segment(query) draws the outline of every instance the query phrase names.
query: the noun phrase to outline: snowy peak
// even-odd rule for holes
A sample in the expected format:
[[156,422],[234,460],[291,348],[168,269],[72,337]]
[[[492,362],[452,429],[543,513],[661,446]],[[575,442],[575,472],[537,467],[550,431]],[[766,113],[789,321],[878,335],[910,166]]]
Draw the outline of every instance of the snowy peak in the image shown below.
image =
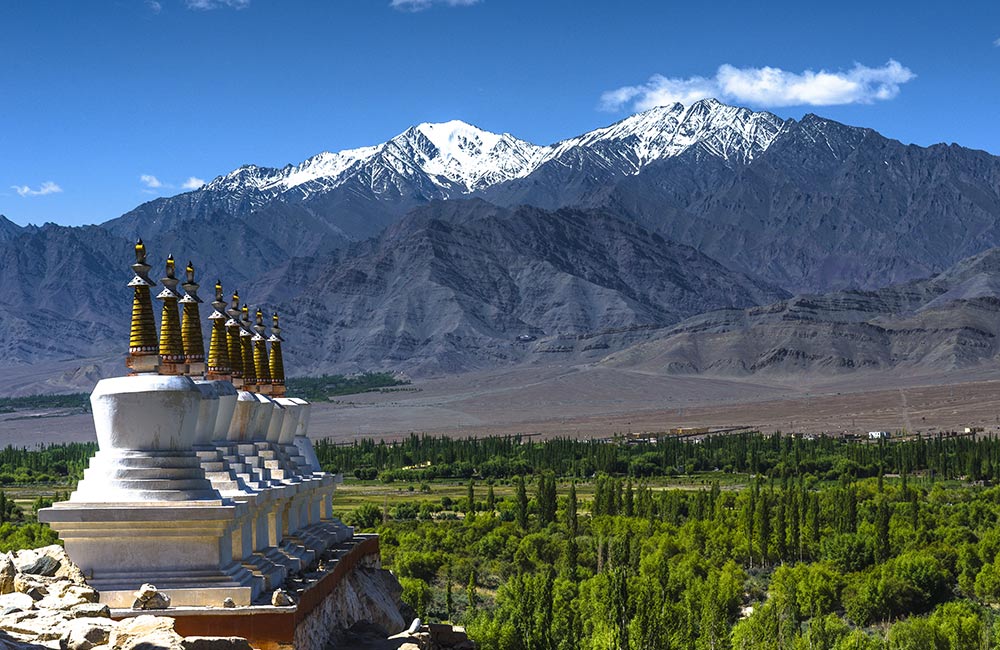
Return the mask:
[[705,99],[686,107],[679,103],[654,108],[631,116],[614,124],[556,144],[556,158],[572,149],[614,145],[621,153],[627,153],[634,164],[633,174],[652,161],[678,155],[692,147],[699,146],[706,152],[728,161],[748,162],[755,156],[767,149],[786,125],[784,121],[770,113],[725,105],[713,99]]
[[526,175],[534,170],[546,149],[518,139],[509,134],[496,134],[458,120],[441,123],[423,123],[408,130],[388,143],[403,147],[413,152],[415,165],[437,184],[446,187],[456,186],[459,191],[467,193]]
[[451,157],[468,161],[480,156],[483,152],[491,150],[503,136],[483,130],[459,120],[454,120],[442,123],[421,123],[412,129],[428,139],[439,152],[442,157]]
[[303,200],[356,179],[380,197],[407,193],[407,187],[420,188],[418,194],[430,198],[446,198],[480,191],[511,180],[526,177],[546,163],[553,162],[571,167],[585,166],[589,159],[615,174],[636,174],[653,161],[676,156],[694,148],[700,154],[718,157],[731,164],[745,164],[767,149],[791,123],[766,112],[757,112],[707,99],[685,106],[680,104],[658,107],[631,116],[609,126],[547,146],[538,146],[505,133],[499,135],[459,120],[415,125],[383,144],[331,153],[326,151],[298,164],[278,169],[247,165],[216,179],[199,191],[227,193],[226,203],[254,208],[282,195],[291,200]]
[[278,193],[321,178],[335,178],[340,176],[354,164],[360,161],[369,159],[380,150],[382,146],[376,146],[342,151],[337,153],[324,152],[310,158],[296,166],[288,165],[279,169],[245,165],[224,176],[219,176],[202,189],[215,191],[224,190],[231,191],[244,186],[260,191]]

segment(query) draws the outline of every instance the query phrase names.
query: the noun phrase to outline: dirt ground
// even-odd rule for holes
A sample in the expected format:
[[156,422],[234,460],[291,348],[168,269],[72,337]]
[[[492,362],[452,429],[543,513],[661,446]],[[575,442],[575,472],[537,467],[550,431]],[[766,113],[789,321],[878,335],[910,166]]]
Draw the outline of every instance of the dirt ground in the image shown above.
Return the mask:
[[[456,436],[521,433],[599,437],[625,432],[660,431],[679,426],[755,426],[765,431],[779,430],[810,433],[859,432],[874,430],[929,432],[981,425],[988,431],[1000,431],[1000,368],[920,377],[880,374],[740,380],[697,377],[672,377],[587,366],[548,366],[476,373],[415,382],[408,390],[347,396],[334,403],[314,405],[310,435],[344,441],[367,437],[391,439],[422,431]],[[90,415],[48,411],[35,413],[0,414],[0,444],[27,445],[96,439]]]

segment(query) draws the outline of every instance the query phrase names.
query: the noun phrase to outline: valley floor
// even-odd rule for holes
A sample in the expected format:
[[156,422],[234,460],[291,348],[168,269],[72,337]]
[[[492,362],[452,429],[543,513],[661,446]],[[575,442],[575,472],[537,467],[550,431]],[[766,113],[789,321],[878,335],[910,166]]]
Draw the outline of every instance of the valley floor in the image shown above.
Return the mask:
[[[680,426],[754,426],[765,432],[776,430],[810,433],[864,432],[878,430],[930,433],[976,426],[995,433],[1000,425],[1000,370],[989,368],[968,372],[913,376],[853,373],[833,377],[799,376],[780,380],[756,377],[744,380],[656,375],[603,367],[551,365],[491,371],[418,381],[404,389],[347,396],[334,403],[314,405],[311,428],[313,437],[348,441],[360,438],[392,438],[421,432],[459,436],[516,433],[539,433],[546,436],[602,437],[624,432],[661,431]],[[0,414],[0,442],[19,445],[94,440],[91,415],[52,409],[48,412]]]

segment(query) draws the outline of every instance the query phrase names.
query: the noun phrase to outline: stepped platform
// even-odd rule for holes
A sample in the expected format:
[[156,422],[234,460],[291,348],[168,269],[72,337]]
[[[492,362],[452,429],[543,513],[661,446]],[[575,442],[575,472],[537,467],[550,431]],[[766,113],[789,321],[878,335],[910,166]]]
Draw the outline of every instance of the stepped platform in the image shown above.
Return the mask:
[[[263,595],[253,604],[228,608],[220,607],[184,606],[152,611],[135,610],[123,607],[111,608],[112,618],[119,620],[152,613],[175,618],[175,629],[183,636],[236,636],[246,638],[254,648],[261,650],[322,650],[338,628],[348,626],[351,622],[343,610],[343,601],[351,597],[353,586],[346,584],[356,571],[381,572],[378,535],[354,535],[352,529],[334,520],[310,526],[311,532],[319,534],[323,530],[333,542],[325,549],[312,549],[318,558],[298,576],[289,579],[284,587],[293,599],[294,606],[277,607],[265,602]],[[400,618],[394,622],[402,629],[408,622]]]

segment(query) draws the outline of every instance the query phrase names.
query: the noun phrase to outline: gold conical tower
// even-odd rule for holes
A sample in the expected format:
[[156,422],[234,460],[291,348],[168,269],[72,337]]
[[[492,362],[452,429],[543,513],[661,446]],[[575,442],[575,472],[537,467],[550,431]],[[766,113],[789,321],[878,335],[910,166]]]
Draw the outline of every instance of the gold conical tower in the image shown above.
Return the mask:
[[147,276],[151,267],[146,262],[146,250],[143,240],[139,239],[135,245],[135,254],[136,262],[131,266],[135,274],[127,286],[134,287],[134,293],[129,340],[129,352],[125,364],[133,373],[144,372],[156,372],[159,360],[159,351],[150,290],[156,283]]
[[271,380],[267,350],[262,310],[258,308],[255,314],[255,323],[254,327],[255,333],[251,340],[253,345],[254,363],[255,372],[258,389],[261,393],[270,394],[271,390]]
[[202,302],[197,293],[200,285],[195,282],[195,270],[190,260],[186,268],[186,281],[182,284],[186,295],[179,301],[182,306],[183,312],[182,331],[182,344],[187,372],[189,376],[201,377],[205,371],[205,356],[199,304]]
[[245,302],[241,308],[240,333],[240,340],[244,381],[244,389],[252,392],[256,392],[256,377],[253,353],[253,348],[252,339],[253,335],[249,319],[249,310],[248,306]]
[[166,264],[166,276],[160,280],[164,288],[156,297],[163,301],[161,316],[159,347],[160,351],[160,374],[167,374],[171,375],[184,374],[184,352],[181,331],[178,303],[180,296],[175,290],[179,282],[175,276],[175,265],[172,256],[168,256]]
[[272,321],[271,336],[267,339],[271,344],[270,357],[269,359],[272,388],[272,394],[276,397],[283,397],[285,394],[285,378],[281,344],[283,340],[280,335],[281,329],[279,326],[279,317],[276,311],[272,317]]
[[229,356],[227,334],[225,324],[226,317],[225,312],[226,304],[223,298],[223,288],[220,279],[215,286],[215,299],[212,303],[214,310],[209,318],[212,324],[211,337],[209,347],[207,374],[207,379],[228,381],[232,379],[232,371]]
[[240,298],[237,292],[233,292],[231,306],[226,310],[229,317],[225,324],[227,332],[227,345],[234,386],[238,388],[243,387],[243,361],[242,346],[240,334],[241,330],[239,319],[240,315],[239,304]]

